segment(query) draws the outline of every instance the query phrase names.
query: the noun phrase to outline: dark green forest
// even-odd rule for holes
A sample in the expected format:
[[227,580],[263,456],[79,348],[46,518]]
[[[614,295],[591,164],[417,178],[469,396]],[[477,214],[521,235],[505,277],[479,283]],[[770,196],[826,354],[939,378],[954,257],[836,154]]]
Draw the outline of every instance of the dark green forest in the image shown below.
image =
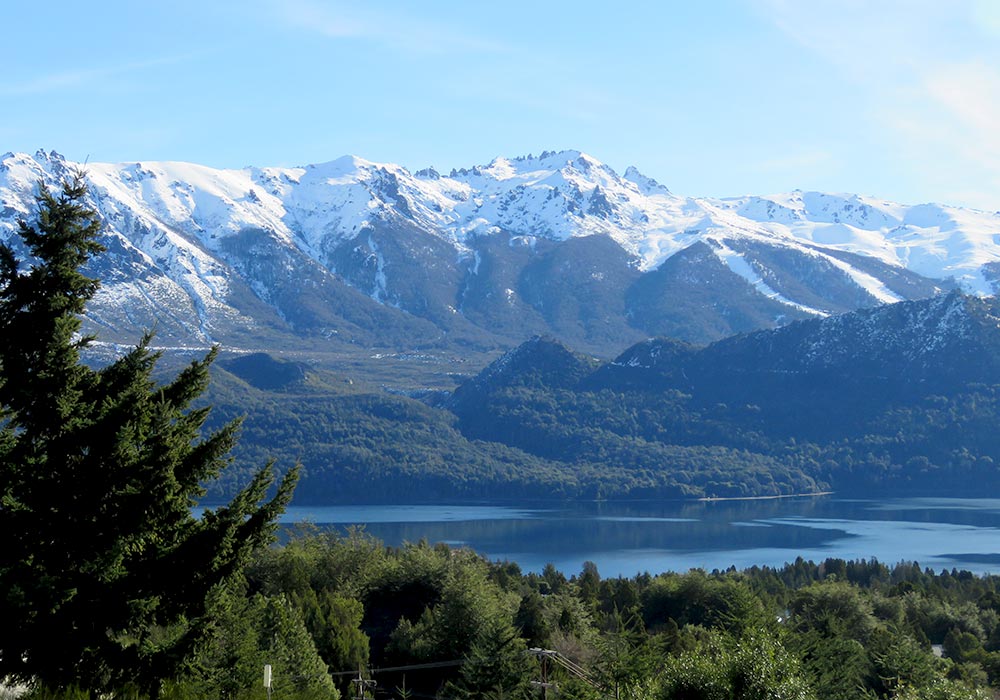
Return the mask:
[[[506,355],[449,394],[437,392],[414,398],[386,392],[331,371],[259,355],[216,368],[209,397],[219,421],[245,416],[237,462],[251,465],[276,455],[286,467],[301,460],[304,485],[297,502],[388,502],[501,499],[625,499],[769,496],[834,491],[842,495],[969,495],[1000,487],[1000,432],[1000,379],[987,352],[959,364],[974,371],[930,383],[907,367],[889,378],[883,365],[751,374],[749,359],[694,362],[711,349],[674,348],[661,340],[658,368],[629,367],[626,359],[602,364],[551,341],[535,339]],[[224,496],[244,475],[234,469],[213,493]],[[950,359],[946,352],[922,371],[930,376]],[[994,326],[988,339],[994,353],[1000,346],[1000,334]],[[854,342],[846,333],[837,345],[850,347]],[[777,349],[767,359],[777,365]],[[679,356],[664,361],[669,349]]]

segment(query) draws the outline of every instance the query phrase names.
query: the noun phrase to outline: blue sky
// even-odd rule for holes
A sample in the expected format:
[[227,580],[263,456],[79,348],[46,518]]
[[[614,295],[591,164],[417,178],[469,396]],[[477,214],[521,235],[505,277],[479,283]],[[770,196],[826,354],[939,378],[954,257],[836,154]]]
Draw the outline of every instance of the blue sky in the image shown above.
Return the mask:
[[621,172],[631,164],[682,195],[721,196],[809,189],[870,194],[905,203],[933,201],[1000,210],[1000,2],[992,0],[738,0],[612,3],[508,0],[501,2],[330,2],[323,0],[209,0],[11,3],[3,11],[6,29],[0,49],[0,151],[56,150],[75,161],[186,160],[218,167],[307,164],[350,154],[418,169],[430,165],[445,170],[489,162],[492,158],[568,148],[583,150]]

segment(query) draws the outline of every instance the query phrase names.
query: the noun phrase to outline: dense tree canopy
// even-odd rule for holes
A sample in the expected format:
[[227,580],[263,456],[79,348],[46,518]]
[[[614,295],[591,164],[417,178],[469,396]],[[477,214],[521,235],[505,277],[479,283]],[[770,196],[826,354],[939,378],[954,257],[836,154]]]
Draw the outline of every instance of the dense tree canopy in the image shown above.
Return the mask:
[[[560,698],[659,700],[698,698],[718,700],[830,700],[930,698],[984,700],[1000,686],[1000,577],[978,577],[966,572],[931,572],[909,562],[890,567],[875,561],[797,561],[777,569],[758,567],[742,571],[641,574],[631,578],[602,579],[593,563],[568,578],[550,566],[542,573],[524,573],[512,562],[487,562],[467,550],[417,543],[391,549],[358,531],[345,536],[314,530],[279,547],[260,551],[247,571],[248,595],[285,596],[307,616],[324,596],[354,600],[365,615],[310,628],[318,645],[327,634],[364,640],[378,699],[425,696],[445,699],[542,697],[538,682],[554,683]],[[358,667],[329,648],[321,655],[344,685]],[[942,645],[944,659],[934,653],[931,644]]]
[[108,366],[95,370],[81,362],[80,351],[94,339],[80,335],[80,316],[99,283],[83,274],[83,265],[103,249],[97,240],[101,221],[86,205],[82,174],[76,173],[57,195],[40,184],[37,224],[20,223],[22,249],[0,244],[0,534],[0,676],[56,688],[75,686],[96,693],[134,685],[155,696],[162,680],[173,676],[201,638],[211,592],[240,569],[250,551],[268,539],[275,519],[290,497],[297,475],[289,471],[268,501],[272,469],[262,468],[229,504],[195,517],[193,510],[206,482],[227,466],[238,423],[230,423],[202,440],[200,431],[209,411],[189,407],[206,387],[213,351],[162,386],[151,378],[159,355],[150,350],[148,337]]

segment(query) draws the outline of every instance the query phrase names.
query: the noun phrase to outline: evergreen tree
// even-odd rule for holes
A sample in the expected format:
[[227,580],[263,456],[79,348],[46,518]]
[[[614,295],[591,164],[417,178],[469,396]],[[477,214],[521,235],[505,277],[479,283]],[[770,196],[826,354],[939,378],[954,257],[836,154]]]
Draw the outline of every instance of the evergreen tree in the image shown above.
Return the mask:
[[183,695],[192,699],[215,698],[222,700],[243,700],[262,699],[264,695],[261,685],[262,669],[265,664],[272,665],[272,689],[275,696],[281,698],[337,700],[340,696],[297,609],[284,595],[270,596],[259,594],[247,597],[246,583],[237,576],[233,585],[224,587],[216,594],[218,611],[214,616],[212,629],[183,682],[171,689],[184,691]]
[[81,362],[80,353],[93,339],[79,334],[84,306],[99,285],[81,270],[100,251],[98,215],[85,205],[86,185],[78,172],[56,195],[40,184],[37,224],[20,223],[20,235],[28,255],[23,262],[10,245],[0,245],[0,528],[0,676],[54,688],[77,686],[97,695],[132,685],[155,696],[162,680],[173,676],[200,638],[211,592],[242,565],[250,551],[269,538],[275,519],[290,498],[296,473],[286,475],[269,501],[266,496],[274,476],[267,466],[227,505],[195,517],[192,513],[205,481],[215,478],[228,463],[238,424],[232,423],[203,439],[200,432],[209,410],[189,408],[206,387],[213,351],[161,386],[151,378],[159,355],[150,350],[148,337],[113,363],[96,371]]
[[492,616],[486,620],[472,642],[467,658],[461,668],[458,683],[452,686],[445,694],[458,698],[482,698],[486,697],[527,698],[531,696],[530,684],[532,665],[526,653],[526,645],[510,621],[502,616]]

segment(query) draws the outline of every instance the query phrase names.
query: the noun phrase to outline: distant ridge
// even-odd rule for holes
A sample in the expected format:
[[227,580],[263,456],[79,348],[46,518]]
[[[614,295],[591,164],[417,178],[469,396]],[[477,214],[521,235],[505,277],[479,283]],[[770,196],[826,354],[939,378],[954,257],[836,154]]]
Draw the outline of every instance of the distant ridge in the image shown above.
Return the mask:
[[[251,167],[225,171],[177,161],[86,165],[93,203],[104,219],[107,253],[93,264],[104,285],[88,312],[88,326],[110,341],[135,339],[142,328],[156,326],[164,344],[193,345],[217,342],[261,349],[279,347],[506,348],[536,334],[550,335],[581,350],[607,357],[646,337],[664,335],[702,344],[730,335],[892,302],[925,298],[957,288],[979,295],[993,294],[1000,276],[1000,214],[936,205],[904,206],[865,196],[805,192],[724,199],[698,199],[678,195],[631,167],[622,175],[581,151],[560,151],[494,161],[444,175],[429,167],[416,172],[351,156],[296,168]],[[53,184],[77,166],[55,152],[0,156],[0,237],[9,240],[19,217],[31,217],[37,181]]]
[[574,353],[552,341],[535,339],[509,352],[456,390],[450,405],[466,438],[498,443],[546,459],[606,474],[605,494],[626,497],[759,497],[832,489],[841,494],[880,496],[891,494],[982,494],[1000,488],[1000,434],[994,429],[1000,419],[1000,300],[953,293],[926,300],[900,303],[728,338],[700,348],[669,339],[649,339],[591,370]]

